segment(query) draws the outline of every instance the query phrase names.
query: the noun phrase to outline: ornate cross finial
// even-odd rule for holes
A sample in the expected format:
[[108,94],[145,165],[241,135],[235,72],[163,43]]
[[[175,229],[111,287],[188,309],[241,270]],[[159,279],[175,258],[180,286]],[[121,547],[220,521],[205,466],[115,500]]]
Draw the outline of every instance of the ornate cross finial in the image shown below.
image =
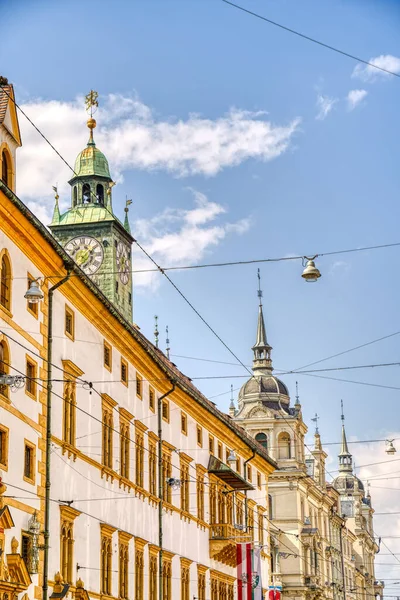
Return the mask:
[[57,202],[59,198],[58,191],[58,184],[55,185],[57,186],[52,186],[52,188],[55,194],[55,199]]
[[342,399],[341,401],[341,419],[344,424],[345,417],[344,416],[343,401]]
[[230,387],[231,395],[231,403],[233,403],[233,385],[232,383]]
[[166,355],[169,360],[170,358],[170,350],[169,343],[170,345],[169,334],[169,329],[167,325],[166,327]]
[[296,397],[295,395],[296,400],[296,404],[299,404],[299,398],[298,385],[298,381],[296,381]]
[[155,324],[154,333],[155,341],[155,345],[158,349],[159,338],[158,323],[158,317],[156,314],[154,317]]
[[257,294],[259,299],[259,303],[261,306],[262,302],[262,296],[263,294],[261,288],[261,284],[260,269],[258,268],[257,276],[258,278],[258,290]]
[[126,204],[124,209],[125,213],[128,213],[129,209],[128,207],[133,203],[132,199],[128,199],[126,195]]
[[318,423],[319,418],[320,418],[316,412],[314,418],[310,419],[315,423],[315,434],[319,434]]
[[85,96],[85,104],[87,112],[91,111],[90,112],[91,119],[98,106],[98,94],[95,90],[91,90],[89,94]]

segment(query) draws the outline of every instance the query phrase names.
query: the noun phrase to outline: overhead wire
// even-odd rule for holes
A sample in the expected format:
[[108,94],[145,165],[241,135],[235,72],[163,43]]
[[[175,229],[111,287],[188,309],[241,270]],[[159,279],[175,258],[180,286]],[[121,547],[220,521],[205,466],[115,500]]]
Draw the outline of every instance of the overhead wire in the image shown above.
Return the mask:
[[279,23],[243,7],[228,0],[221,0],[225,3],[243,12],[253,16],[279,28],[318,45],[351,59],[385,73],[396,77],[400,77],[400,74],[380,66],[335,47],[316,39],[302,33]]

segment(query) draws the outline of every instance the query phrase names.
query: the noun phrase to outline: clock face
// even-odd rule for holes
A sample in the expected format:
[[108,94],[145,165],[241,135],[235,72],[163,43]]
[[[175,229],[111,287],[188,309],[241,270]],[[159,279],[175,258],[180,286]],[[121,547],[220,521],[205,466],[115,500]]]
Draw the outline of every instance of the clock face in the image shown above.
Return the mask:
[[103,262],[104,254],[102,245],[94,238],[86,236],[80,236],[75,238],[74,238],[67,243],[65,247],[66,252],[71,256],[84,272],[88,275],[92,275],[97,272]]
[[125,285],[129,282],[130,265],[130,261],[128,255],[128,250],[126,246],[122,242],[118,242],[116,250],[116,256],[117,268],[119,273],[120,281]]

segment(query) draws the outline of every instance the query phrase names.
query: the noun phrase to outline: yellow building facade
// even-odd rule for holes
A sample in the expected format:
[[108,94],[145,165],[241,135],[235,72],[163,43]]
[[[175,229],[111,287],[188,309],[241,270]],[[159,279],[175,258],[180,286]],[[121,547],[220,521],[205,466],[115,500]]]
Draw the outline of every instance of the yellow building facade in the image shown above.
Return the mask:
[[[4,171],[0,183],[0,465],[2,481],[0,489],[0,600],[55,598],[165,600],[233,600],[237,592],[236,569],[236,544],[245,541],[262,547],[262,575],[265,589],[270,583],[269,523],[267,519],[268,479],[277,466],[266,450],[211,403],[129,319],[129,293],[121,294],[122,279],[111,290],[89,275],[26,207],[15,194],[15,153],[20,141],[11,85],[0,84],[0,105],[5,116],[0,123]],[[96,200],[83,201],[80,209],[71,204],[71,209],[101,213],[109,200],[99,193]],[[114,255],[118,271],[126,271],[122,249]],[[28,289],[39,291],[40,303],[24,298]],[[80,265],[87,265],[85,242],[81,243]],[[129,241],[112,214],[122,242]],[[107,183],[104,173],[92,173],[94,179]],[[86,237],[80,221],[78,237]],[[109,299],[118,292],[118,304]],[[91,236],[97,235],[91,220]],[[104,244],[104,256],[111,248]],[[100,234],[95,241],[103,245]]]

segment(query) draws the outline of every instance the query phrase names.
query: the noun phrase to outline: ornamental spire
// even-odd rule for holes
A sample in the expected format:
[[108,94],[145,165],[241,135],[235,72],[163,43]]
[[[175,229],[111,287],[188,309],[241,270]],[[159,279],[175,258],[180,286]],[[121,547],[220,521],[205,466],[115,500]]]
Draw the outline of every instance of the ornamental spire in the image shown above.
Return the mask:
[[353,469],[352,462],[352,456],[349,451],[347,441],[344,422],[343,402],[341,399],[341,413],[342,427],[341,446],[341,450],[338,456],[339,460],[339,471],[352,473]]
[[90,131],[89,141],[88,142],[88,146],[95,146],[93,135],[93,130],[96,126],[96,121],[93,117],[94,112],[96,112],[98,105],[98,93],[92,89],[89,94],[85,96],[85,102],[86,110],[90,113],[90,117],[87,122],[87,125]]
[[128,217],[129,207],[132,203],[132,200],[126,198],[126,205],[124,209],[125,214],[124,225],[125,230],[130,234],[131,232],[129,221]]
[[59,204],[58,200],[59,200],[58,190],[57,186],[53,186],[53,190],[55,194],[55,202],[52,220],[52,224],[58,224],[60,221],[60,215]]
[[259,307],[257,329],[256,342],[252,349],[254,354],[253,365],[253,371],[267,371],[271,373],[273,369],[272,366],[271,353],[272,347],[268,344],[264,319],[263,313],[262,296],[260,272],[258,268],[257,278],[258,276],[258,289],[257,293],[259,300]]

